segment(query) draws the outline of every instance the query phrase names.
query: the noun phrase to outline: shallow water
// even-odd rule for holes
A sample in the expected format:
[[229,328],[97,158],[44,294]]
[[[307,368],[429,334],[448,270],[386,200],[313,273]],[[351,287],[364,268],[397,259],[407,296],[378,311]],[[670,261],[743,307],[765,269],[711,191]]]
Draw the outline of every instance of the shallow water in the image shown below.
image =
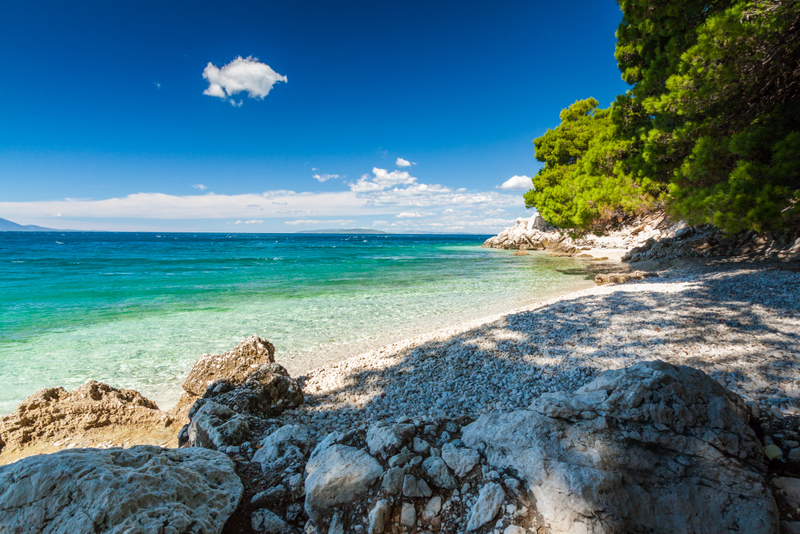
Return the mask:
[[269,338],[276,347],[276,358],[294,374],[415,334],[515,307],[586,286],[592,275],[574,269],[574,260],[535,255],[514,258],[512,252],[480,248],[486,236],[359,236],[260,234],[46,233],[0,232],[0,385],[0,413],[10,412],[20,400],[42,387],[62,386],[70,390],[91,378],[116,386],[136,389],[166,409],[178,399],[181,381],[201,354],[225,352],[253,333]]

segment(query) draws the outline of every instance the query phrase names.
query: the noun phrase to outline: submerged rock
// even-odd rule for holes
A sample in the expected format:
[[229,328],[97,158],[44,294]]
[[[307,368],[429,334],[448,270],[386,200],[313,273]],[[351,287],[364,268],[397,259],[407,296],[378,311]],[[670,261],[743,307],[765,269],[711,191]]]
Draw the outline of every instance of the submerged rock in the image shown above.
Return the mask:
[[602,273],[596,275],[594,280],[597,285],[602,285],[612,283],[618,284],[627,282],[631,280],[642,280],[647,278],[658,277],[658,274],[649,272],[639,271],[635,271],[631,272],[609,273]]
[[749,412],[743,400],[698,370],[654,361],[605,372],[573,394],[562,392],[542,395],[528,410],[483,416],[463,430],[464,443],[485,452],[490,465],[514,469],[526,480],[540,514],[553,532],[682,532],[719,533],[730,532],[773,533],[778,531],[777,507],[763,477],[766,471],[759,441],[748,424]]
[[261,365],[267,363],[274,363],[274,346],[266,339],[253,335],[242,342],[231,351],[218,355],[205,355],[198,360],[192,368],[182,387],[187,392],[197,396],[203,396],[208,386],[217,380],[224,379],[235,385],[239,385]]
[[149,446],[139,446],[128,449],[78,449],[30,457],[0,468],[0,532],[69,534],[91,532],[95,533],[114,532],[139,533],[171,532],[177,534],[218,534],[239,503],[244,488],[234,470],[233,462],[223,454],[204,449],[175,450]]

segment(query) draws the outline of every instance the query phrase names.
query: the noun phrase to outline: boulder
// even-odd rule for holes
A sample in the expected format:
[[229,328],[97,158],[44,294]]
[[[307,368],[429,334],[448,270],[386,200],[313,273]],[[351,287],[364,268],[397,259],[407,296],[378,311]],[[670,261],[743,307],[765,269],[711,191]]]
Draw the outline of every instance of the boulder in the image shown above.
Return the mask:
[[285,410],[297,407],[303,403],[304,397],[302,389],[296,380],[292,379],[284,368],[278,364],[268,363],[260,366],[240,383],[227,379],[217,380],[208,387],[202,398],[189,412],[189,418],[202,405],[204,400],[211,400],[241,414],[267,418],[277,416]]
[[296,534],[297,530],[293,528],[277,515],[271,511],[266,509],[258,509],[251,514],[251,525],[252,529],[255,534]]
[[253,335],[240,343],[237,347],[230,351],[219,355],[204,355],[195,363],[183,384],[183,389],[189,393],[198,396],[203,396],[210,384],[219,379],[224,379],[235,385],[239,385],[261,365],[267,363],[274,363],[274,346],[266,339]]
[[274,431],[261,441],[261,447],[252,458],[252,462],[261,463],[263,470],[284,470],[288,464],[303,462],[310,446],[310,436],[307,429],[301,425],[286,425]]
[[633,280],[642,280],[647,278],[658,277],[659,274],[641,271],[635,271],[631,272],[607,273],[596,274],[594,281],[598,285],[602,285],[612,283],[624,283]]
[[212,401],[208,401],[194,414],[188,428],[188,447],[201,447],[215,450],[229,446],[237,446],[246,440],[250,430],[245,418],[222,405]]
[[366,437],[366,441],[369,448],[370,454],[375,455],[384,454],[389,451],[399,449],[402,445],[403,439],[396,425],[392,425],[384,422],[377,422],[369,427]]
[[0,451],[15,449],[38,442],[68,438],[90,430],[106,427],[167,427],[173,423],[173,419],[159,409],[156,404],[133,390],[117,389],[105,384],[90,380],[70,393],[60,387],[40,390],[25,399],[11,414],[0,416]]
[[166,449],[150,446],[139,446],[128,449],[74,449],[47,455],[32,456],[0,468],[0,532],[69,534],[87,532],[99,533],[108,532],[144,533],[164,532],[202,534],[218,534],[238,505],[243,491],[242,483],[235,472],[233,463],[226,455],[205,449]]
[[315,525],[320,526],[329,518],[329,513],[333,507],[351,502],[366,492],[382,473],[384,468],[375,459],[364,451],[345,445],[335,444],[315,453],[306,465],[305,498],[305,510]]
[[542,395],[528,410],[482,416],[463,430],[463,443],[485,452],[490,465],[514,469],[526,480],[539,512],[552,532],[602,532],[607,534],[631,532],[774,533],[778,530],[777,506],[765,482],[766,468],[758,439],[748,424],[749,412],[743,400],[698,370],[654,361],[605,372],[572,394],[556,393]]
[[505,496],[503,489],[499,484],[491,482],[483,486],[480,491],[477,499],[471,509],[466,531],[476,530],[492,520],[499,510]]
[[477,451],[467,448],[457,446],[452,442],[443,446],[441,452],[442,458],[447,465],[455,472],[456,476],[461,477],[467,475],[479,461],[480,457]]

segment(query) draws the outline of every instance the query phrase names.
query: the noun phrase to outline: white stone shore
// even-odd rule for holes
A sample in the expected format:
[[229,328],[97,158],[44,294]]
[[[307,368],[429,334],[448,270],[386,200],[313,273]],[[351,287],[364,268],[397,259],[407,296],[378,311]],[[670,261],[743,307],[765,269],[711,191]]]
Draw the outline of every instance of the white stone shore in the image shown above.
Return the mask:
[[729,388],[778,417],[800,415],[800,272],[789,265],[752,265],[730,262],[705,265],[700,262],[684,262],[682,266],[659,271],[660,277],[618,285],[601,286],[566,295],[553,300],[414,337],[308,372],[304,380],[307,404],[280,417],[288,422],[306,422],[318,437],[332,431],[359,428],[377,420],[426,415],[451,418],[525,409],[542,392],[571,391],[585,384],[603,370],[621,368],[640,361],[657,359],[701,369]]

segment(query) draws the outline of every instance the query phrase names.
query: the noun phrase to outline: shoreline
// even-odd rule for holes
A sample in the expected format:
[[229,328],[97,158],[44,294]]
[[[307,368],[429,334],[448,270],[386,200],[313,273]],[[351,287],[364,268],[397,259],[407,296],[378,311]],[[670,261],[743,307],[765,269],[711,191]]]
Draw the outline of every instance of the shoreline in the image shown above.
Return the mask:
[[[301,374],[290,371],[302,384],[307,402],[276,417],[280,422],[307,425],[314,441],[333,431],[364,427],[378,420],[394,420],[407,415],[452,418],[474,418],[485,413],[524,409],[541,393],[576,390],[603,371],[654,359],[700,368],[734,392],[761,406],[761,410],[781,418],[800,416],[800,310],[800,273],[785,264],[743,263],[736,260],[683,260],[639,266],[659,272],[659,277],[636,282],[588,287],[413,335],[346,358],[313,366]],[[0,466],[31,455],[71,448],[127,446],[146,444],[174,447],[189,405],[160,411],[176,418],[171,428],[151,432],[112,427],[100,428],[70,439],[54,440],[0,454]],[[750,324],[739,320],[749,316]]]

